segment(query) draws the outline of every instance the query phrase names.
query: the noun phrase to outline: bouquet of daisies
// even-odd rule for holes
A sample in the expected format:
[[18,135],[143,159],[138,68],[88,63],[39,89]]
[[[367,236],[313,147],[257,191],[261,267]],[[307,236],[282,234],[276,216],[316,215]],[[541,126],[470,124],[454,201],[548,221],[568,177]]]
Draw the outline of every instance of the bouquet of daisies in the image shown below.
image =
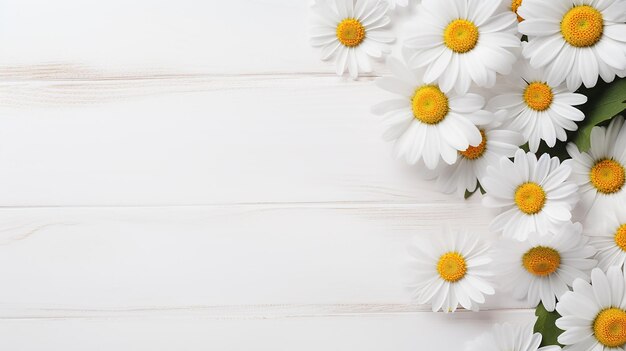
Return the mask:
[[385,59],[390,75],[376,79],[376,85],[394,96],[372,107],[372,112],[382,117],[385,139],[393,143],[394,154],[433,176],[440,191],[466,197],[480,191],[483,205],[500,211],[493,219],[490,230],[500,234],[497,242],[486,242],[474,233],[445,231],[441,236],[411,247],[417,283],[413,287],[417,304],[430,304],[433,311],[454,312],[459,306],[476,311],[488,295],[502,291],[537,307],[535,328],[496,324],[492,333],[484,335],[468,344],[469,350],[535,350],[542,349],[589,350],[626,350],[626,287],[623,268],[626,257],[626,126],[621,115],[626,107],[626,0],[422,0],[411,10],[414,14],[397,57],[389,57],[395,37],[389,28],[393,18],[411,2],[406,0],[317,0],[313,7],[316,19],[311,31],[311,44],[321,48],[322,60],[334,59],[337,74],[358,78],[359,74],[372,71],[372,60]]

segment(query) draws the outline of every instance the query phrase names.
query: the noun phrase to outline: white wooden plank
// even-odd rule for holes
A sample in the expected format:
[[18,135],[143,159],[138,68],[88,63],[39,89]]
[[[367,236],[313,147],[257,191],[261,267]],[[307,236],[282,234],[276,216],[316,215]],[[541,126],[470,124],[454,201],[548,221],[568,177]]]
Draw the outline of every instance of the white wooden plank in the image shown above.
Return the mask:
[[352,350],[367,351],[462,350],[465,343],[481,333],[488,331],[495,322],[509,322],[519,324],[532,322],[534,318],[532,311],[509,311],[503,312],[457,313],[453,315],[422,313],[415,314],[293,318],[247,319],[214,319],[201,316],[147,317],[92,319],[52,319],[0,320],[0,348],[15,351],[61,350],[66,351],[101,350],[131,351],[142,350],[160,351],[179,350],[213,350],[246,351],[253,350],[282,351],[317,351],[321,350],[338,351]]
[[300,78],[285,76],[227,78],[178,76],[169,78],[93,80],[25,81],[0,84],[3,98],[0,102],[0,138],[2,145],[0,152],[0,206],[73,205],[154,205],[268,202],[381,201],[428,203],[446,201],[463,201],[442,194],[430,183],[421,180],[416,169],[391,156],[391,145],[382,141],[379,120],[368,111],[373,103],[388,97],[370,82],[338,83],[335,78],[321,77]]

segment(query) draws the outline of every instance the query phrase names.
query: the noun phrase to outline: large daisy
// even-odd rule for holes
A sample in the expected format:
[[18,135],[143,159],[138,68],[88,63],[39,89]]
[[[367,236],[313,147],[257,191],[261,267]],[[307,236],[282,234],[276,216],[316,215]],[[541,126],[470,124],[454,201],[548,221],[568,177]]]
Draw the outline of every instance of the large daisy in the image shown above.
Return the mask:
[[478,305],[484,303],[485,299],[484,294],[490,295],[494,293],[494,289],[487,279],[490,275],[489,265],[491,260],[486,254],[489,246],[477,236],[466,232],[453,232],[446,229],[442,235],[432,236],[427,240],[419,240],[408,249],[413,259],[415,285],[411,286],[418,304],[425,304],[430,303],[434,312],[441,309],[445,312],[454,312],[459,304],[466,309],[478,310]]
[[573,284],[573,291],[566,292],[558,303],[556,309],[562,317],[556,320],[556,326],[564,331],[558,338],[559,343],[565,345],[564,350],[581,351],[609,351],[626,350],[626,314],[625,281],[622,271],[617,267],[610,267],[606,275],[600,268],[595,268],[591,274],[591,285],[583,279],[576,279]]
[[573,143],[567,144],[567,150],[572,159],[569,163],[573,170],[571,178],[579,187],[582,198],[579,207],[583,214],[597,207],[601,212],[604,205],[610,206],[626,198],[625,184],[626,180],[626,128],[623,117],[619,116],[612,119],[608,127],[593,127],[591,134],[591,148],[586,152],[580,152],[577,146]]
[[567,140],[566,131],[573,131],[578,129],[576,122],[582,121],[586,116],[574,106],[583,104],[587,101],[587,97],[567,88],[565,84],[557,85],[551,85],[547,82],[545,73],[543,69],[533,69],[527,60],[521,59],[516,65],[516,71],[501,80],[497,87],[498,95],[491,99],[488,104],[488,109],[508,109],[509,115],[508,128],[521,131],[532,152],[537,152],[541,140],[544,140],[549,147],[554,147],[557,139],[563,141]]
[[550,346],[540,347],[542,336],[540,333],[533,333],[533,329],[534,323],[530,323],[523,325],[512,325],[508,323],[502,324],[495,324],[489,332],[481,335],[467,344],[465,350],[470,351],[556,351],[561,350],[559,346]]
[[519,31],[529,37],[529,43],[523,50],[523,56],[530,58],[530,63],[535,67],[546,67],[547,81],[552,87],[566,81],[569,90],[576,90],[583,82],[586,87],[595,87],[599,75],[606,82],[612,81],[617,73],[626,68],[626,10],[626,0],[524,0],[517,13],[525,20],[519,24]]
[[520,41],[516,35],[516,15],[510,11],[501,9],[501,0],[423,0],[420,11],[416,19],[415,37],[407,39],[404,45],[409,57],[408,61],[411,67],[426,67],[424,82],[431,83],[437,81],[445,93],[454,87],[458,93],[468,92],[472,81],[482,87],[492,87],[496,80],[496,73],[509,74],[517,58],[513,51],[520,46]]
[[422,159],[428,168],[433,169],[437,166],[441,157],[449,165],[457,161],[459,151],[467,150],[471,146],[479,147],[483,139],[478,126],[487,124],[493,121],[493,114],[482,109],[485,103],[484,97],[476,94],[459,94],[452,92],[444,93],[437,84],[425,83],[420,72],[413,72],[397,59],[389,58],[387,64],[394,76],[378,78],[376,82],[379,87],[400,96],[398,98],[381,103],[373,107],[373,113],[385,116],[383,122],[386,129],[384,139],[395,142],[395,152],[397,156],[404,156],[409,164],[413,164]]
[[501,125],[501,121],[506,112],[499,111],[494,121],[488,125],[479,128],[482,136],[482,142],[477,146],[470,146],[466,149],[459,152],[459,158],[457,162],[452,165],[445,165],[442,167],[438,167],[438,175],[437,182],[439,189],[445,193],[451,193],[455,192],[460,196],[464,196],[466,191],[472,192],[476,191],[480,180],[485,176],[488,165],[497,165],[501,157],[513,157],[520,145],[524,142],[521,134],[515,131],[503,128]]
[[514,162],[504,157],[500,159],[499,165],[488,167],[487,172],[481,183],[487,193],[483,200],[483,204],[488,207],[500,208],[504,211],[491,222],[491,229],[502,233],[507,237],[525,240],[530,232],[536,232],[542,235],[556,232],[559,227],[569,222],[571,218],[571,210],[578,200],[577,193],[578,187],[572,182],[566,181],[571,172],[571,168],[565,164],[561,164],[556,156],[551,159],[548,154],[543,154],[538,161],[535,154],[518,150],[515,155]]
[[555,235],[539,235],[535,233],[530,233],[527,240],[522,242],[512,239],[503,239],[498,243],[494,252],[494,267],[504,287],[512,292],[514,297],[518,299],[526,299],[531,306],[537,306],[541,300],[547,311],[554,311],[556,302],[569,288],[577,277],[588,281],[591,269],[596,267],[597,262],[590,258],[596,253],[592,246],[587,245],[587,238],[582,235],[582,227],[580,223],[563,225]]
[[589,237],[589,243],[595,247],[597,251],[596,257],[599,267],[606,271],[609,267],[614,266],[623,267],[626,260],[626,203],[616,203],[615,205],[603,207],[602,211],[598,211],[587,216],[585,223],[585,229],[584,234]]
[[381,58],[391,50],[388,44],[396,39],[390,30],[384,28],[390,23],[390,19],[387,15],[388,7],[387,1],[379,0],[331,0],[316,2],[312,7],[317,18],[311,29],[311,45],[321,48],[321,60],[336,59],[336,73],[341,76],[347,69],[350,75],[354,79],[358,77],[359,72],[371,72],[370,58]]

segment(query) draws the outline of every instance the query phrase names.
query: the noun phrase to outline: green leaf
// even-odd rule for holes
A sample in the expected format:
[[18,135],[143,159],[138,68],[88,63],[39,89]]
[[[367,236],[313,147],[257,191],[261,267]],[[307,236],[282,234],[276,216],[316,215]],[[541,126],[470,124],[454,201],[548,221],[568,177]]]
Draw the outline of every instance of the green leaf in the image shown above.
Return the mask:
[[464,198],[467,200],[469,198],[479,189],[477,189],[471,192],[467,190],[465,192]]
[[562,330],[556,327],[555,323],[557,319],[561,317],[556,310],[552,312],[548,312],[545,308],[541,302],[536,308],[535,315],[538,317],[534,327],[534,332],[539,332],[542,336],[541,346],[557,345],[562,346],[557,340],[559,335],[564,332]]
[[581,124],[575,140],[576,145],[583,151],[587,151],[590,145],[590,136],[592,128],[595,126],[609,120],[615,116],[626,110],[626,78],[619,78],[611,83],[605,83],[601,81],[594,87],[589,89],[581,89],[580,92],[588,97],[588,102],[580,108],[585,114],[585,119]]

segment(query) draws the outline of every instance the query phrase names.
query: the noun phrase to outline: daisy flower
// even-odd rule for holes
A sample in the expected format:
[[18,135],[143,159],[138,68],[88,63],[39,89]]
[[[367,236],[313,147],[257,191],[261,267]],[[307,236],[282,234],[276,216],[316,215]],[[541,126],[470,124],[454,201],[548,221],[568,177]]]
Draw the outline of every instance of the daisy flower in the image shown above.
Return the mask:
[[490,275],[489,264],[492,260],[485,255],[489,247],[478,236],[463,232],[452,232],[446,229],[442,236],[431,236],[428,242],[419,242],[412,246],[409,251],[414,260],[415,274],[416,283],[412,286],[418,304],[431,303],[433,313],[441,309],[445,312],[454,312],[459,304],[466,309],[478,310],[478,305],[485,302],[484,294],[491,295],[495,293],[492,285],[485,279]]
[[438,174],[437,183],[440,190],[445,193],[451,193],[456,192],[460,196],[464,196],[466,191],[472,192],[476,191],[479,181],[485,176],[488,165],[497,165],[501,157],[513,157],[515,153],[524,142],[521,134],[512,130],[502,128],[500,120],[506,115],[506,111],[499,111],[494,121],[488,125],[480,128],[482,138],[482,142],[477,146],[470,146],[466,149],[459,152],[459,158],[457,162],[452,165],[446,165],[442,167],[438,167]]
[[340,77],[347,69],[353,80],[358,77],[359,72],[371,72],[370,58],[380,58],[391,51],[388,44],[396,40],[391,32],[384,28],[390,23],[390,19],[387,15],[388,5],[384,0],[334,0],[330,1],[318,1],[313,7],[318,19],[311,29],[311,44],[316,47],[321,47],[321,60],[336,59],[336,72]]
[[542,69],[533,69],[527,60],[521,59],[518,63],[516,71],[504,78],[495,90],[500,93],[489,101],[488,108],[494,110],[505,109],[509,111],[509,121],[506,126],[511,129],[521,131],[532,152],[537,152],[541,140],[544,140],[549,147],[554,147],[557,139],[563,141],[567,140],[566,131],[573,131],[578,129],[576,122],[582,121],[585,117],[584,113],[572,106],[584,104],[588,98],[567,88],[565,84],[557,85],[550,85],[546,80],[546,72]]
[[596,86],[598,75],[606,82],[612,81],[617,73],[626,68],[626,23],[626,0],[524,0],[517,12],[525,20],[519,24],[519,31],[529,37],[529,43],[523,48],[523,55],[529,59],[532,67],[546,67],[547,81],[553,87],[565,81],[570,90],[577,90],[583,82],[586,87]]
[[556,306],[556,310],[562,317],[556,320],[556,326],[564,331],[558,338],[558,342],[566,346],[562,350],[583,351],[614,351],[626,349],[626,300],[624,295],[625,287],[625,281],[621,270],[617,267],[610,267],[606,275],[600,268],[595,268],[591,274],[591,285],[583,279],[576,279],[573,284],[573,291],[566,292]]
[[542,302],[547,311],[555,310],[556,299],[560,297],[567,291],[577,277],[588,281],[591,269],[596,267],[597,262],[590,258],[595,254],[595,249],[587,244],[587,238],[582,235],[582,227],[580,223],[563,225],[555,235],[539,235],[535,233],[530,233],[527,240],[522,242],[511,239],[504,239],[499,242],[494,253],[494,266],[503,282],[503,286],[508,288],[516,299],[526,299],[531,306],[535,306]]
[[501,158],[498,165],[488,167],[487,172],[481,183],[487,193],[483,200],[483,204],[488,207],[500,208],[504,211],[491,222],[491,229],[502,233],[507,237],[525,240],[530,232],[536,232],[542,235],[556,232],[559,227],[569,222],[571,218],[571,210],[578,200],[577,193],[578,187],[573,183],[565,180],[570,176],[571,168],[566,163],[561,164],[557,157],[550,159],[549,155],[543,154],[538,160],[534,153],[526,153],[522,150],[518,150],[515,155],[514,162],[505,157]]
[[539,347],[543,336],[539,333],[533,333],[533,329],[534,323],[530,323],[523,325],[512,325],[508,323],[502,324],[495,324],[490,332],[481,335],[467,344],[465,350],[470,351],[556,351],[561,350],[559,346],[551,346]]
[[596,258],[599,262],[598,266],[605,271],[612,266],[623,267],[626,260],[626,204],[615,204],[609,211],[606,207],[594,214],[587,216],[584,234],[589,237],[589,243],[597,249]]
[[384,77],[377,79],[376,84],[383,89],[401,96],[379,104],[373,107],[372,113],[384,116],[384,126],[387,130],[382,137],[389,141],[395,141],[394,151],[397,156],[404,156],[409,164],[413,164],[422,159],[429,170],[437,167],[440,157],[449,165],[457,161],[459,151],[467,150],[471,146],[479,146],[483,140],[478,126],[490,123],[494,118],[492,113],[482,109],[485,103],[484,97],[476,94],[459,94],[452,92],[444,93],[438,85],[425,83],[420,72],[413,72],[397,59],[389,58],[386,63],[393,73],[392,77]]
[[624,186],[626,179],[625,175],[626,157],[626,129],[623,116],[616,116],[607,127],[593,127],[590,138],[591,146],[588,152],[580,152],[577,146],[573,143],[567,144],[567,150],[572,159],[569,163],[573,170],[571,178],[580,188],[581,197],[580,208],[584,214],[595,208],[602,210],[602,204],[610,205],[618,200],[624,200],[626,192]]
[[517,58],[513,51],[520,46],[520,41],[516,35],[516,17],[514,13],[502,9],[500,0],[423,0],[415,23],[417,36],[407,39],[405,45],[411,67],[426,67],[424,78],[426,83],[438,82],[444,93],[454,88],[460,93],[468,92],[472,81],[482,87],[492,87],[496,80],[496,73],[509,74]]

